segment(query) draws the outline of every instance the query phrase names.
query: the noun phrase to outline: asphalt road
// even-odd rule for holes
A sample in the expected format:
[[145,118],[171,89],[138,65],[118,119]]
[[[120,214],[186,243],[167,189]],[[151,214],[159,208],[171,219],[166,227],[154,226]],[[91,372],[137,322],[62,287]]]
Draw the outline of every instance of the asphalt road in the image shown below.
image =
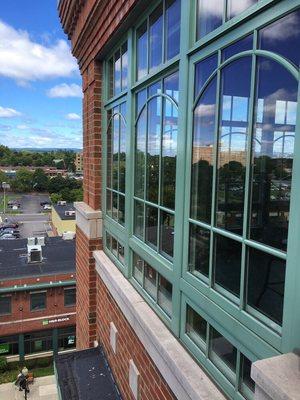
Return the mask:
[[[41,210],[40,202],[45,201],[49,201],[49,196],[42,194],[25,194],[21,196],[21,209],[24,213],[16,215],[11,215],[7,214],[8,221],[15,222],[19,222],[19,227],[20,233],[22,238],[26,238],[34,236],[47,236],[47,232],[51,231],[50,220],[50,214],[41,213],[42,209]],[[4,219],[4,216],[1,217]]]

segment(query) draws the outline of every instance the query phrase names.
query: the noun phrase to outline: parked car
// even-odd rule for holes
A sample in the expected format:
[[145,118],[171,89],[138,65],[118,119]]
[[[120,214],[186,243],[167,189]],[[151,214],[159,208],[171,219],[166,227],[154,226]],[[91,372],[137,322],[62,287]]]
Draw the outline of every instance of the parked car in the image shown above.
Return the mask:
[[5,235],[0,236],[0,240],[15,240],[16,238],[13,234],[7,233],[3,234]]
[[19,225],[18,223],[5,223],[0,226],[0,231],[6,229],[16,229],[20,226]]
[[10,229],[7,229],[0,231],[0,237],[4,236],[2,235],[10,234],[14,235],[16,238],[20,238],[20,231],[18,230]]
[[50,204],[46,204],[43,206],[43,210],[51,210],[52,208]]
[[42,201],[44,202],[40,202],[41,207],[44,207],[46,205],[50,205],[52,204],[48,201]]

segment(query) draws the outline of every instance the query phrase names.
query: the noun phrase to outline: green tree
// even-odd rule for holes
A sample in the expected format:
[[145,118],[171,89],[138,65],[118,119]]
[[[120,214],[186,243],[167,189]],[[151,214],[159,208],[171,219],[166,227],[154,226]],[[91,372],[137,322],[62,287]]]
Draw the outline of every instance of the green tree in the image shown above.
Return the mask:
[[52,204],[57,204],[58,201],[62,200],[62,195],[59,193],[52,193],[50,196],[50,197]]
[[16,173],[16,178],[11,181],[11,186],[14,191],[21,192],[28,192],[32,190],[33,184],[33,173],[28,170],[28,169],[24,167],[25,168],[20,168]]
[[37,191],[47,191],[49,186],[49,178],[41,168],[37,168],[33,174],[33,189]]

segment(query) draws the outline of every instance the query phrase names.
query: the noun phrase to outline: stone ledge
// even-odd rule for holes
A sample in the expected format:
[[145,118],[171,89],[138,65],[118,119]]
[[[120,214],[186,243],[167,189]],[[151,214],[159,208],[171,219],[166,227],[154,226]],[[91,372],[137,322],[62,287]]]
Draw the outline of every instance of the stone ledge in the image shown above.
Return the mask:
[[105,284],[126,318],[169,386],[177,398],[183,400],[225,400],[225,397],[197,363],[192,358],[180,343],[171,333],[147,303],[143,299],[103,251],[95,251],[94,256],[96,263],[96,270]]
[[258,361],[257,361],[252,364],[251,375],[252,379],[255,381],[256,385],[255,399],[290,400],[300,400],[300,358],[297,354],[289,353]]
[[100,210],[96,211],[91,208],[90,206],[83,202],[74,202],[74,206],[76,210],[76,223],[79,228],[84,232],[88,239],[94,239],[102,237],[102,213]]

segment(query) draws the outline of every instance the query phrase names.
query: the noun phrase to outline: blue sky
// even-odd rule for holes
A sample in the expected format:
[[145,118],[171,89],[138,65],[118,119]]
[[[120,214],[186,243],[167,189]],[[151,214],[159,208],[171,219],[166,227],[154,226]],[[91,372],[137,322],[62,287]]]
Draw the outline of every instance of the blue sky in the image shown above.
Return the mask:
[[57,0],[10,0],[1,3],[0,16],[0,143],[12,147],[24,148],[28,147],[47,148],[82,148],[82,128],[81,111],[82,103],[81,80],[76,61],[72,56],[70,50],[70,44],[60,25],[57,10]]

